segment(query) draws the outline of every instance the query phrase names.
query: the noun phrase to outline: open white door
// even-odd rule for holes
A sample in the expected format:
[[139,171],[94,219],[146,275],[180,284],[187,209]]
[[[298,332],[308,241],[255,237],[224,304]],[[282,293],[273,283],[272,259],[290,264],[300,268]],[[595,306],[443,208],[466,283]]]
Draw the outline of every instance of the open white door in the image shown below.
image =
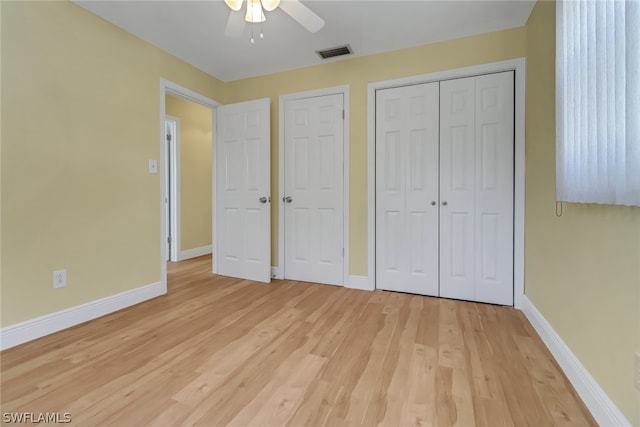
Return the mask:
[[215,183],[217,194],[214,219],[214,233],[217,233],[216,272],[221,275],[265,282],[269,282],[271,265],[270,254],[271,229],[270,224],[270,99],[262,99],[218,107],[216,111],[216,151],[215,155],[216,173]]

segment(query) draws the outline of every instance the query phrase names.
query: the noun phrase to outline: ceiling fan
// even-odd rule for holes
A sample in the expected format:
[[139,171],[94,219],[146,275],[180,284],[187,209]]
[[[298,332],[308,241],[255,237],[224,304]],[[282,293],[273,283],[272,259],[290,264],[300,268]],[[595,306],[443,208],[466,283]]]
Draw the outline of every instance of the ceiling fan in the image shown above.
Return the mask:
[[228,19],[224,34],[229,37],[238,37],[242,35],[244,31],[245,22],[254,23],[259,23],[267,21],[263,11],[269,12],[274,10],[278,7],[290,16],[310,32],[315,33],[322,29],[325,24],[324,20],[298,0],[246,0],[246,13],[243,20],[242,13],[233,13],[242,10],[244,0],[225,0],[225,2],[232,10]]

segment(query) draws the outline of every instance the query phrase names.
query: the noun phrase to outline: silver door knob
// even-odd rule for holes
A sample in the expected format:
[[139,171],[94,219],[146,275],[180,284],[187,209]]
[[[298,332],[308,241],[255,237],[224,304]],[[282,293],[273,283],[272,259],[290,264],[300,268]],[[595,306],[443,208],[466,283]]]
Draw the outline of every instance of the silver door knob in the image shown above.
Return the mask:
[[267,203],[267,199],[268,201],[267,197],[263,197],[265,196],[259,198],[259,202],[263,204]]
[[287,203],[291,203],[292,201],[292,197],[288,196],[284,197],[283,198],[283,202]]
[[449,203],[447,201],[443,201],[442,204],[443,205],[445,206]]
[[431,201],[430,205],[431,204],[433,206],[437,205],[436,204],[436,201]]

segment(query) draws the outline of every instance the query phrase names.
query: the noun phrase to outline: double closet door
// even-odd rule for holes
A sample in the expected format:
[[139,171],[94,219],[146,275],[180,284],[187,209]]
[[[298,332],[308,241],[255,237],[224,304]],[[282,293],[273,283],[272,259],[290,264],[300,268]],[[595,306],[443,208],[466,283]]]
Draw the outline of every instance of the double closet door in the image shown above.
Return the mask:
[[380,90],[376,91],[376,288],[381,289],[508,305],[513,305],[514,97],[513,72],[500,73]]

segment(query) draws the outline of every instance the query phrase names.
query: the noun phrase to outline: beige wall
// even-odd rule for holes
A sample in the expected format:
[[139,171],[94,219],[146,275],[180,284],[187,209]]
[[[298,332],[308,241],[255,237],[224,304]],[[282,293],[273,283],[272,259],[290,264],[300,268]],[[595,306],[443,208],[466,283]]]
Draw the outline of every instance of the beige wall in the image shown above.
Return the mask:
[[[382,54],[329,63],[317,66],[226,83],[228,102],[236,102],[267,97],[271,98],[271,147],[272,195],[278,195],[278,99],[280,95],[341,85],[350,85],[350,228],[350,275],[367,276],[367,85],[373,82],[526,56],[524,27],[515,29],[491,33]],[[278,265],[278,203],[273,203],[272,208],[272,264]]]
[[165,112],[180,119],[180,198],[181,209],[180,216],[181,221],[180,230],[180,250],[187,250],[211,245],[212,237],[212,113],[211,109],[183,99],[166,95]]
[[[160,174],[148,174],[148,159],[160,159],[160,77],[165,78],[213,99],[220,99],[222,83],[69,2],[0,2],[2,10],[2,90],[1,179],[2,219],[1,325],[6,326],[160,281]],[[67,289],[52,289],[52,271],[63,268],[69,273]]]
[[640,425],[640,393],[633,388],[632,379],[634,351],[640,351],[640,208],[612,206],[565,204],[563,217],[555,217],[555,67],[554,63],[555,41],[555,4],[551,2],[538,2],[526,26],[528,63],[527,75],[526,158],[526,294],[622,412],[635,425]]

